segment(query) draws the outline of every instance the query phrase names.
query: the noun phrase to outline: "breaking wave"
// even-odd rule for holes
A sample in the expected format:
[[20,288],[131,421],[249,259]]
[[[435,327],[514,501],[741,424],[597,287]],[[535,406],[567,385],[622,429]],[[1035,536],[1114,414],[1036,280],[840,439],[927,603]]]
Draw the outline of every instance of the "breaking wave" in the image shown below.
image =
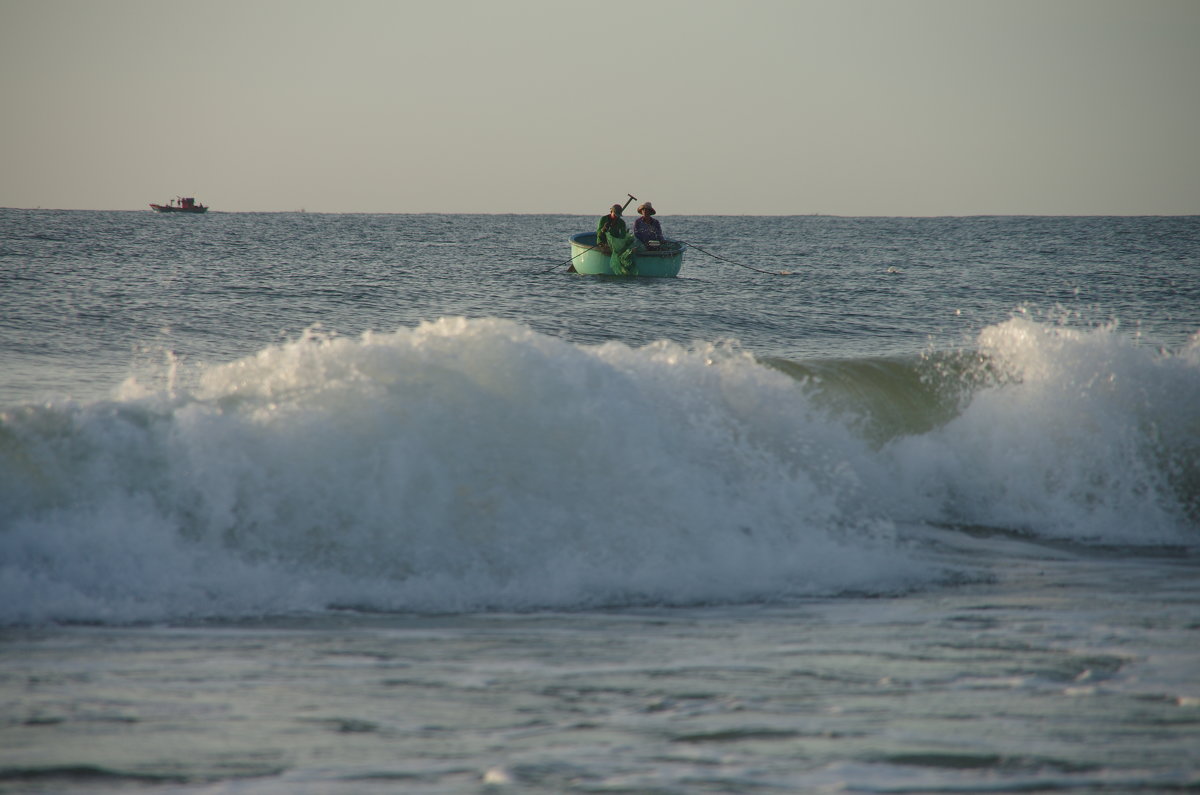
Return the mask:
[[452,318],[390,333],[349,338],[310,333],[237,362],[175,374],[163,389],[128,381],[110,401],[14,407],[0,413],[0,622],[163,620],[290,613],[344,607],[375,610],[577,609],[625,604],[692,604],[900,590],[940,581],[947,573],[906,542],[906,529],[925,524],[987,525],[1040,537],[1109,544],[1191,544],[1200,514],[1200,341],[1174,352],[1142,348],[1111,327],[1078,332],[1018,317],[984,331],[974,351],[902,360],[761,363],[735,345],[576,346],[507,321]]

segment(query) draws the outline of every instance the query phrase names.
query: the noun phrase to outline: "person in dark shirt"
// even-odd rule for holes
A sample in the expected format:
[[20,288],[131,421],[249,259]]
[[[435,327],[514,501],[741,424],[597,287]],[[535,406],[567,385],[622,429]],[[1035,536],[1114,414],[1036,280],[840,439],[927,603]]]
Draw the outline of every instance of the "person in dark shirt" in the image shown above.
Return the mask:
[[622,216],[622,207],[618,204],[613,204],[608,213],[600,218],[597,225],[596,245],[602,247],[609,247],[608,235],[619,239],[628,235],[628,228]]
[[657,212],[648,200],[637,208],[639,216],[634,223],[634,233],[638,240],[644,245],[653,240],[661,242],[664,240],[660,222],[653,217]]
[[614,275],[636,275],[637,271],[634,259],[635,239],[629,232],[622,215],[623,206],[614,204],[607,215],[601,217],[597,223],[596,245],[602,251],[610,256],[610,267]]

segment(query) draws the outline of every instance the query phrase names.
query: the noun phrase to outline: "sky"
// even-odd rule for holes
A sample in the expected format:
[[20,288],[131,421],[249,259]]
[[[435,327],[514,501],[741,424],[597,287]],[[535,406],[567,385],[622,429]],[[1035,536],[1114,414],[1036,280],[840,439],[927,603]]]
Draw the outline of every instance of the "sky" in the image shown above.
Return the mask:
[[190,195],[217,211],[599,214],[628,194],[653,201],[660,214],[908,216],[1007,214],[1066,215],[1200,214],[1200,0],[647,0],[643,2],[538,0],[0,0],[0,207],[125,210]]

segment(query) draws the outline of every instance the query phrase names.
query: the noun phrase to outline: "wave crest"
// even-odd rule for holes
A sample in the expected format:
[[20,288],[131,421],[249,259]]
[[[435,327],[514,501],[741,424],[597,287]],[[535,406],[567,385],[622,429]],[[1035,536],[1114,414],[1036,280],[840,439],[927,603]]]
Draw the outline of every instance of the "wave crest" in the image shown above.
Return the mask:
[[1195,537],[1200,429],[1200,343],[1175,353],[1142,349],[1110,328],[1077,332],[1018,318],[984,331],[976,351],[897,361],[759,363],[735,345],[574,346],[507,321],[451,318],[388,334],[343,338],[312,332],[238,361],[173,377],[169,388],[150,392],[131,382],[113,401],[18,408],[0,414],[0,621],[173,619],[321,610],[337,604],[380,610],[567,609],[631,603],[677,604],[900,589],[939,580],[946,574],[905,543],[905,529],[929,523],[983,524],[1042,536],[1109,543],[1175,543]]

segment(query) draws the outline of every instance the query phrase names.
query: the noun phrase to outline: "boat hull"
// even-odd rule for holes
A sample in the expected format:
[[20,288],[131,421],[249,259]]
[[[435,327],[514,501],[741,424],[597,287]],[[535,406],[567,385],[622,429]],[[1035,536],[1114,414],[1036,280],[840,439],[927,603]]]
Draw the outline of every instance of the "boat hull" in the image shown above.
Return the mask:
[[199,205],[188,207],[184,207],[169,205],[150,204],[150,206],[155,212],[164,213],[190,213],[195,214],[207,212],[208,206]]
[[[640,248],[636,250],[633,259],[637,276],[648,277],[674,277],[678,275],[682,265],[686,244],[676,241],[666,241],[664,249],[656,251]],[[596,237],[594,233],[580,233],[571,237],[572,264],[576,272],[588,275],[616,275],[611,268],[610,255],[595,246]]]

